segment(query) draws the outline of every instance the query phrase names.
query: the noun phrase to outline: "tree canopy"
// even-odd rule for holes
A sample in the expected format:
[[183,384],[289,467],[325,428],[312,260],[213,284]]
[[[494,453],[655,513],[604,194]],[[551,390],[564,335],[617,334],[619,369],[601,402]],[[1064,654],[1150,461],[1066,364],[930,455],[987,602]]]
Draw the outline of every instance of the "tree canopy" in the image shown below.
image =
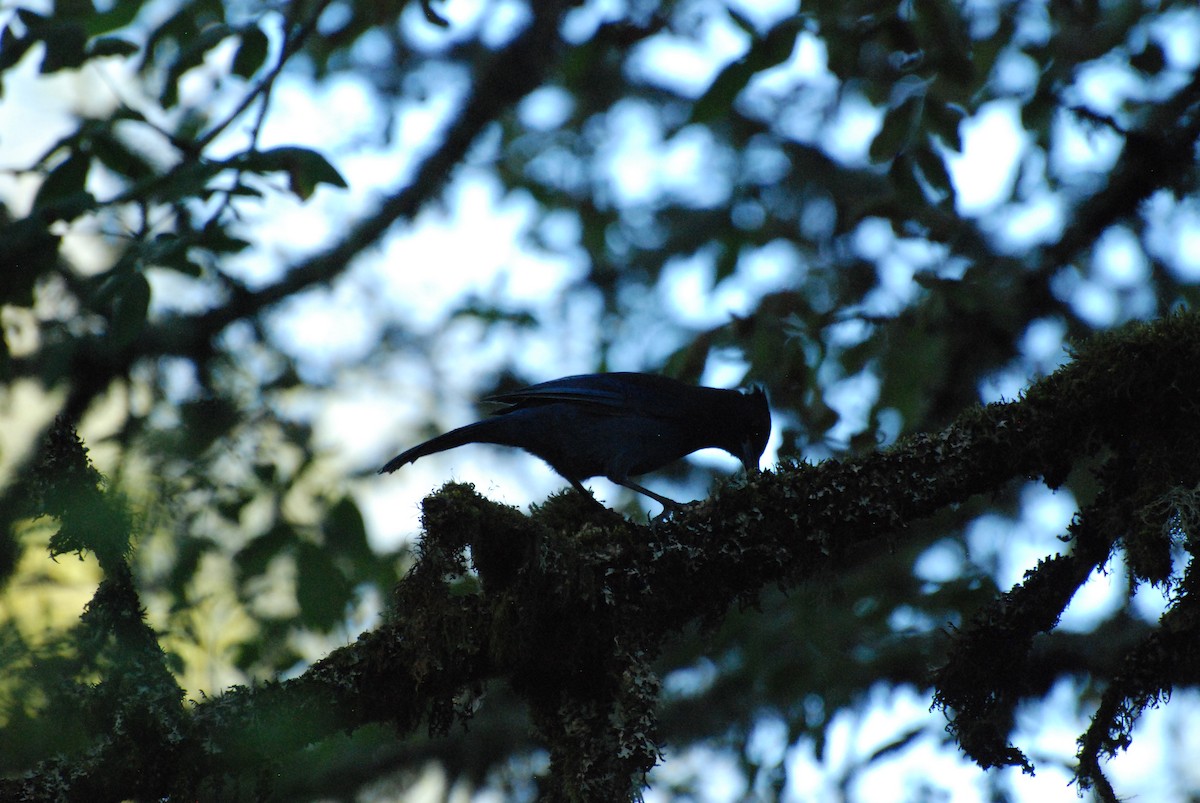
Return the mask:
[[[1197,582],[1200,320],[1192,310],[1200,270],[1197,138],[1200,133],[1200,14],[1192,3],[1048,2],[589,3],[433,0],[388,4],[308,0],[260,6],[210,0],[64,2],[0,8],[0,518],[0,799],[347,799],[409,788],[436,767],[446,783],[521,799],[586,800],[701,794],[708,775],[671,767],[690,751],[716,751],[741,793],[772,799],[856,798],[873,767],[925,747],[972,763],[989,800],[1023,797],[1022,775],[1048,774],[1065,795],[1194,797],[1200,780],[1182,772],[1143,789],[1118,772],[1148,709],[1190,706],[1200,666]],[[776,419],[772,464],[742,478],[690,461],[660,475],[702,501],[656,524],[626,495],[602,512],[568,489],[514,508],[480,482],[417,487],[422,475],[373,476],[393,451],[472,414],[469,401],[519,383],[596,370],[651,370],[695,382],[765,386]],[[906,692],[934,711],[837,766],[830,747],[845,716]],[[1066,706],[1077,729],[1050,750],[1026,713]],[[1065,610],[1106,576],[1119,590],[1083,623],[1061,626]],[[930,773],[888,794],[926,800],[954,783]],[[404,492],[422,499],[417,537],[397,538]],[[1052,494],[1069,515],[1030,530],[1031,506]],[[479,478],[530,479],[492,453]],[[814,789],[788,750],[824,770]]]

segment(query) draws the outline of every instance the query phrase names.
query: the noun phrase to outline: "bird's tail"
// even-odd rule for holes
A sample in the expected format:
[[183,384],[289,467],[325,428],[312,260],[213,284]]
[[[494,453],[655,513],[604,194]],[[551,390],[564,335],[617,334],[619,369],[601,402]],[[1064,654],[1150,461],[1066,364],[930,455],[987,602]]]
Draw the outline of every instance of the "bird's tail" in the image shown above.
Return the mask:
[[491,438],[497,419],[492,418],[473,423],[440,435],[400,453],[385,464],[378,472],[379,474],[390,473],[405,465],[425,456],[475,442],[497,442]]

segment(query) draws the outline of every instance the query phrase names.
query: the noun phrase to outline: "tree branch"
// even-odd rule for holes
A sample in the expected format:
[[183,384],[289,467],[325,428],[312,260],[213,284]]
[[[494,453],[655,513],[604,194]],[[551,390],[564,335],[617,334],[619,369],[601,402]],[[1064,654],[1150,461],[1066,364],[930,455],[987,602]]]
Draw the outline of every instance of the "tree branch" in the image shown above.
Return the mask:
[[[942,433],[912,437],[888,450],[852,461],[786,466],[725,487],[666,523],[640,527],[567,491],[526,516],[476,495],[470,486],[449,484],[425,500],[419,560],[397,588],[388,622],[315,665],[297,680],[240,690],[197,705],[186,728],[189,748],[165,753],[182,762],[162,792],[190,791],[195,784],[238,783],[283,752],[368,723],[385,722],[408,734],[424,720],[435,735],[467,721],[487,681],[503,679],[526,700],[552,757],[550,789],[565,797],[584,783],[608,796],[628,797],[658,757],[654,715],[658,682],[645,668],[665,643],[686,627],[718,621],[732,606],[753,604],[769,586],[790,586],[858,562],[860,553],[942,508],[999,488],[1016,477],[1042,476],[1053,487],[1081,462],[1115,451],[1119,462],[1098,477],[1116,492],[1098,497],[1088,518],[1092,531],[1076,527],[1077,551],[1102,556],[1114,539],[1129,544],[1128,521],[1145,486],[1200,482],[1194,456],[1200,436],[1200,315],[1181,315],[1096,338],[1081,349],[1075,361],[1031,388],[1022,400],[968,411]],[[1026,575],[1047,591],[1036,631],[1052,627],[1062,603],[1088,572],[1049,572],[1066,558],[1056,559]],[[984,690],[1014,683],[995,662],[986,662],[973,677]],[[115,750],[98,750],[88,778],[100,779]],[[465,557],[470,546],[482,588],[474,587]],[[49,765],[23,783],[44,782]],[[1146,460],[1124,460],[1131,450]]]
[[535,88],[558,49],[558,26],[565,9],[562,2],[537,4],[532,23],[486,66],[463,102],[456,119],[448,125],[442,144],[426,158],[408,184],[385,199],[376,210],[355,224],[338,243],[288,269],[280,280],[255,291],[235,291],[224,305],[194,316],[172,316],[147,327],[143,340],[144,355],[193,355],[231,323],[256,316],[269,307],[304,290],[329,282],[345,271],[354,258],[377,243],[396,222],[413,219],[426,202],[443,190],[455,166],[463,160],[472,141],[506,110]]

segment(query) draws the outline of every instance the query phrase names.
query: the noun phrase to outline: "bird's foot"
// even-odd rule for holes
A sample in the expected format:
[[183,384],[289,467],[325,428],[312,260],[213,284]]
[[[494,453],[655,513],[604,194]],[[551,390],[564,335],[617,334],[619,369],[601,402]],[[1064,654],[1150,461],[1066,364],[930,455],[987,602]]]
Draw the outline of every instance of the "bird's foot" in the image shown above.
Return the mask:
[[677,514],[685,510],[685,505],[669,500],[663,500],[663,510],[656,516],[652,520],[653,523],[660,523],[668,521]]

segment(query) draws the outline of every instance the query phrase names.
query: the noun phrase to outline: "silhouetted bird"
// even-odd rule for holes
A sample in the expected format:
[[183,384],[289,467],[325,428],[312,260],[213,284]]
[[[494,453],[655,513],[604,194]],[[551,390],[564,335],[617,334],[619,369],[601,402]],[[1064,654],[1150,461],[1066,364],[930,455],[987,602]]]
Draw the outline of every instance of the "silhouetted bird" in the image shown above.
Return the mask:
[[663,376],[637,373],[607,373],[570,376],[487,398],[508,405],[494,416],[445,433],[399,454],[380,469],[379,473],[391,472],[419,458],[470,443],[490,443],[522,448],[545,461],[582,493],[587,493],[581,482],[597,475],[655,499],[667,509],[678,509],[679,504],[632,481],[630,477],[656,470],[697,450],[710,447],[720,448],[740,459],[747,470],[757,467],[770,434],[771,418],[765,393],[760,388],[746,392],[693,386]]

